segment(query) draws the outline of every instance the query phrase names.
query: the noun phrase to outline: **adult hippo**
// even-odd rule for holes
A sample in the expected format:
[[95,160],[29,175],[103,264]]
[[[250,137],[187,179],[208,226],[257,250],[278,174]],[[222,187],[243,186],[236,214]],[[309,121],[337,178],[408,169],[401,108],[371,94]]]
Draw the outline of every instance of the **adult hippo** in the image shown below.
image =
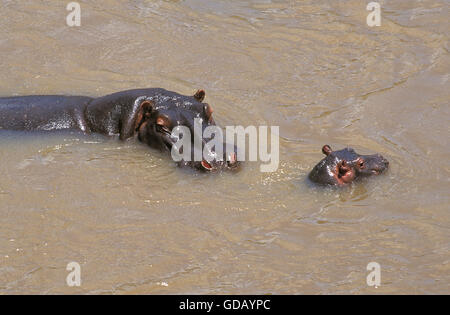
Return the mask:
[[[203,102],[205,95],[204,90],[199,90],[192,96],[186,96],[159,88],[148,88],[123,91],[97,98],[81,96],[34,96],[6,97],[0,98],[0,129],[29,131],[80,130],[86,133],[98,133],[110,136],[118,136],[122,141],[136,136],[142,142],[154,148],[170,152],[177,139],[172,136],[172,129],[178,126],[188,127],[192,135],[194,135],[194,118],[200,118],[203,130],[207,127],[215,124],[212,114],[212,107],[208,104]],[[236,158],[236,149],[227,150],[224,143],[223,158],[216,158],[214,150],[207,147],[206,141],[202,139],[202,152],[209,152],[209,158],[197,162],[193,161],[181,161],[178,165],[187,165],[202,170],[211,171],[229,168],[234,168],[239,164]],[[194,136],[190,141],[194,142]]]
[[321,151],[327,156],[317,164],[309,174],[309,179],[314,182],[319,184],[326,185],[344,186],[351,183],[357,179],[363,177],[380,174],[388,168],[389,162],[382,156],[378,154],[370,155],[361,155],[357,153],[350,147],[337,151],[333,151],[329,145],[324,145]]

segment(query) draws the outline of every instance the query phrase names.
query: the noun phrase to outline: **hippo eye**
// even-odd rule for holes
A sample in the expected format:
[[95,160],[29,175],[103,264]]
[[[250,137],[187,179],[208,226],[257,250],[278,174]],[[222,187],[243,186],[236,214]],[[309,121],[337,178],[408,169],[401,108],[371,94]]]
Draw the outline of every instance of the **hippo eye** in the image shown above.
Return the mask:
[[167,127],[157,124],[156,126],[156,130],[159,132],[164,133],[170,133],[169,129]]
[[157,131],[161,132],[170,133],[170,128],[169,130],[170,122],[167,116],[161,115],[156,120],[156,127]]

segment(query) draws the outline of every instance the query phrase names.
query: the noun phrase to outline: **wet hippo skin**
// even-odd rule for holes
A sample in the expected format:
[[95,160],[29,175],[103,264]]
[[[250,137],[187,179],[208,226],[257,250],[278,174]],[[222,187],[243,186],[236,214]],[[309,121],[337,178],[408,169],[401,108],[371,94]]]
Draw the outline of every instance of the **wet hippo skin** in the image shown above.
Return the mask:
[[370,155],[361,155],[355,152],[355,150],[351,148],[347,148],[337,151],[333,151],[329,145],[324,145],[321,151],[327,156],[317,164],[309,174],[309,178],[312,182],[324,185],[343,186],[347,185],[360,178],[380,174],[388,168],[389,162],[382,156],[378,154]]
[[[81,96],[32,96],[6,97],[0,98],[0,129],[29,131],[80,130],[86,133],[98,133],[110,136],[118,136],[122,141],[136,136],[142,142],[154,148],[170,152],[172,146],[176,140],[172,138],[171,132],[174,127],[182,125],[188,127],[193,135],[194,118],[201,118],[203,131],[207,126],[215,125],[212,115],[212,107],[208,104],[203,102],[205,95],[204,90],[199,90],[192,96],[181,95],[177,93],[158,88],[148,88],[123,91],[97,98]],[[234,150],[229,155],[225,149],[223,159],[215,159],[196,162],[179,162],[180,166],[188,166],[207,171],[228,168],[235,168],[238,164]],[[215,155],[211,149],[211,155]]]

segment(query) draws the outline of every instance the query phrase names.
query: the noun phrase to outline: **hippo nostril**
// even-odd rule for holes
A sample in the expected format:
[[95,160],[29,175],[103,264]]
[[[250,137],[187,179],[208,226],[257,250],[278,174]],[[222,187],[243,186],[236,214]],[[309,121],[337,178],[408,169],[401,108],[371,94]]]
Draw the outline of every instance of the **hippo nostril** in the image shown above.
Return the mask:
[[237,165],[237,160],[236,153],[232,152],[234,153],[231,153],[227,161],[227,165],[230,167],[233,167]]
[[234,152],[230,154],[230,158],[229,160],[232,164],[236,163],[237,158],[236,157],[236,152],[235,154]]

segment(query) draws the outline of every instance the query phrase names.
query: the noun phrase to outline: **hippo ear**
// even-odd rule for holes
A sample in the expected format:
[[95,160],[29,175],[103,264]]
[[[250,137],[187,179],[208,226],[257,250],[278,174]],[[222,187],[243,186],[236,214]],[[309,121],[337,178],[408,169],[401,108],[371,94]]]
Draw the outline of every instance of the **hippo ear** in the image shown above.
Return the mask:
[[121,124],[120,137],[121,141],[127,139],[133,136],[143,123],[150,117],[153,107],[154,103],[148,100],[136,99],[135,103],[131,112],[124,112],[123,116],[120,122]]
[[323,155],[324,153],[327,157],[330,153],[331,155],[332,150],[330,146],[328,145],[324,145],[322,149]]
[[208,120],[209,123],[213,122],[213,120],[212,115],[213,111],[212,107],[209,104],[205,103],[204,106],[204,112]]
[[205,96],[205,91],[203,90],[197,90],[197,92],[193,95],[195,99],[196,99],[200,102],[202,102],[204,100]]
[[140,105],[136,115],[135,126],[135,130],[137,131],[142,124],[144,122],[149,118],[150,118],[154,103],[148,100],[143,100]]

